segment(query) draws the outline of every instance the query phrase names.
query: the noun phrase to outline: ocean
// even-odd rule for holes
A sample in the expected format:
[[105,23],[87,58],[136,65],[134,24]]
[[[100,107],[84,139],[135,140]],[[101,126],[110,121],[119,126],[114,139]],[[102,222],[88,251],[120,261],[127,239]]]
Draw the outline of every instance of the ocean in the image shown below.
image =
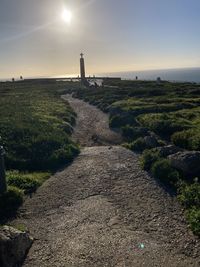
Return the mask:
[[[167,81],[176,82],[191,82],[200,83],[200,67],[198,68],[173,69],[153,70],[139,71],[117,72],[103,73],[96,73],[95,76],[108,77],[121,77],[122,79],[126,79],[135,80],[136,76],[137,76],[139,80],[155,80],[159,77],[163,80]],[[79,75],[77,74],[69,74],[67,75],[59,75],[48,77],[24,77],[25,79],[28,78],[36,78],[34,79],[41,78],[63,78],[76,77]],[[0,77],[0,81],[1,81],[12,80],[10,79],[1,79]],[[89,74],[86,75],[89,76]],[[93,77],[93,75],[90,76]]]
[[120,77],[123,79],[129,79],[134,80],[136,76],[141,80],[155,80],[159,77],[163,80],[175,82],[191,82],[200,83],[200,68],[187,68],[183,69],[170,69],[142,71],[131,71],[125,72],[105,73],[104,73],[99,74],[105,77]]

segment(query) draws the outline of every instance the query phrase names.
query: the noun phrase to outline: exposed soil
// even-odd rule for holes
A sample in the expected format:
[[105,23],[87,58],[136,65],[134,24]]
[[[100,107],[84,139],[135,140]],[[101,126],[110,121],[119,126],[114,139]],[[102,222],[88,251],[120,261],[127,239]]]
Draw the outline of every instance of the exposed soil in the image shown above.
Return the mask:
[[[183,211],[177,200],[162,188],[157,181],[141,170],[137,155],[119,146],[112,146],[114,141],[117,145],[122,137],[108,129],[108,116],[97,109],[77,99],[73,99],[69,96],[65,96],[78,115],[77,122],[73,137],[84,147],[80,154],[70,166],[50,178],[37,192],[32,198],[26,200],[21,211],[21,217],[13,223],[18,224],[25,224],[35,239],[34,243],[23,266],[32,267],[62,267],[135,267],[142,266],[153,267],[158,266],[177,267],[200,266],[199,241],[188,228],[184,218]],[[92,136],[98,135],[96,139]]]

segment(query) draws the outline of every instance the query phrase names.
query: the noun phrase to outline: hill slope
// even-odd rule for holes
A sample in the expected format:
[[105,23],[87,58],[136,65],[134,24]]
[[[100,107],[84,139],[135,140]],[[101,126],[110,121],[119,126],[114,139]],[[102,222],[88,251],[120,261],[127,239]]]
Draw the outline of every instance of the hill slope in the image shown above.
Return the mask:
[[[77,124],[74,134],[75,140],[86,146],[75,160],[69,167],[53,176],[40,188],[34,196],[26,201],[21,212],[21,216],[14,224],[25,224],[36,239],[23,266],[67,266],[71,267],[118,266],[198,266],[200,260],[199,249],[199,242],[188,229],[184,218],[182,209],[176,199],[160,187],[158,183],[140,168],[137,155],[119,146],[110,146],[110,140],[115,140],[115,144],[119,143],[121,139],[117,134],[110,131],[108,127],[108,117],[97,109],[79,100],[66,97],[78,115]],[[87,129],[82,128],[87,124]],[[97,120],[98,126],[94,124]]]

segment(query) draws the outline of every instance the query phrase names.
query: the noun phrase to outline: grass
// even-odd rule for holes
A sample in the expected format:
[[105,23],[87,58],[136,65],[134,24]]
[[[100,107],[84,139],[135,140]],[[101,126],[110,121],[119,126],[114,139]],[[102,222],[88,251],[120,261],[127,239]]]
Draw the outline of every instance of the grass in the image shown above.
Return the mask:
[[193,207],[189,209],[188,209],[186,213],[186,217],[192,230],[196,235],[200,236],[200,208],[198,207]]
[[[83,99],[105,111],[110,113],[110,126],[114,128],[120,128],[126,135],[126,132],[122,129],[128,125],[131,127],[143,127],[155,132],[157,134],[163,139],[170,140],[181,147],[185,147],[190,150],[199,150],[200,128],[200,87],[198,84],[182,83],[174,83],[164,82],[158,85],[156,82],[134,81],[130,81],[112,82],[107,82],[104,88],[99,88],[98,90],[90,89],[79,89],[75,90],[75,95],[79,98]],[[195,137],[188,144],[183,140],[187,139],[191,130]],[[175,135],[176,133],[180,133],[178,137]]]
[[157,149],[146,149],[148,150],[144,150],[144,151],[141,158],[141,165],[144,170],[149,171],[154,163],[161,159],[161,157],[158,151],[155,150]]
[[[46,179],[49,173],[70,162],[76,156],[79,151],[78,147],[71,141],[70,136],[76,116],[67,103],[61,100],[60,95],[66,93],[72,93],[77,97],[95,105],[105,112],[110,112],[110,127],[119,128],[122,132],[127,143],[126,147],[142,152],[146,147],[143,138],[150,131],[155,132],[161,140],[170,142],[189,150],[200,150],[200,85],[188,83],[177,83],[163,82],[159,84],[152,81],[107,81],[104,88],[93,89],[81,88],[77,83],[67,83],[51,81],[39,82],[31,82],[7,83],[0,83],[0,132],[6,151],[6,165],[9,170],[14,169],[18,171],[8,171],[7,178],[10,185],[7,195],[1,196],[0,207],[8,213],[12,213],[9,207],[16,209],[20,204],[24,194],[29,194],[35,191],[40,184]],[[164,183],[170,184],[178,193],[179,199],[185,208],[187,220],[195,234],[200,235],[200,222],[199,197],[199,182],[187,184],[187,177],[184,177],[171,167],[168,160],[160,156],[158,152],[154,150],[145,150],[142,157],[142,167],[150,172]],[[5,209],[3,203],[7,203],[9,209]],[[27,172],[35,172],[32,174]]]
[[15,224],[15,228],[20,231],[23,232],[27,232],[28,231],[27,227],[23,224]]
[[25,193],[23,194],[30,194],[34,193],[41,184],[50,177],[50,173],[46,172],[47,173],[43,172],[39,173],[40,172],[32,173],[21,173],[18,171],[9,171],[6,176],[7,180],[7,184],[10,186],[14,186],[20,189]]
[[61,99],[59,90],[63,85],[54,81],[50,82],[36,84],[36,82],[0,83],[0,92],[1,96],[0,101],[0,135],[2,138],[4,147],[6,151],[6,163],[7,169],[13,169],[35,171],[41,170],[44,171],[48,170],[53,171],[60,167],[63,164],[72,160],[74,156],[78,153],[78,147],[71,141],[70,136],[72,131],[72,127],[75,122],[76,115],[72,110],[68,104]]
[[200,129],[189,129],[191,130],[186,130],[174,133],[171,138],[172,142],[176,145],[183,148],[191,150],[195,150],[199,151],[200,149],[200,135],[199,133]]
[[[149,149],[143,137],[149,135],[150,131],[155,133],[159,140],[159,144],[164,144],[169,142],[187,150],[200,150],[200,85],[189,83],[177,83],[163,82],[159,84],[153,81],[111,81],[107,80],[104,84],[104,88],[92,89],[80,88],[76,88],[72,90],[75,96],[88,102],[98,107],[105,112],[109,112],[110,118],[110,127],[120,129],[125,140],[124,146],[134,151],[141,152],[144,150],[141,161],[142,167],[146,170],[150,171],[153,175],[164,183],[170,185],[179,193],[179,184],[186,181],[188,177],[183,177],[178,171],[172,168],[169,161],[161,156],[156,149]],[[185,207],[187,220],[195,234],[200,234],[200,214],[199,207],[195,206],[186,207],[183,203]],[[194,194],[189,195],[182,191],[182,196],[184,195],[185,199],[196,198]],[[197,188],[196,182],[192,187]],[[66,92],[70,92],[67,88]]]
[[134,141],[130,143],[125,144],[124,146],[129,149],[136,152],[141,152],[148,148],[145,141],[141,136],[140,138],[138,138]]
[[179,188],[179,193],[178,197],[182,204],[185,206],[186,210],[186,216],[189,223],[194,233],[200,236],[200,184],[197,182],[195,182],[190,184],[186,183],[182,183]]
[[74,94],[79,98],[83,99],[105,111],[110,113],[110,127],[121,129],[124,136],[126,139],[128,136],[128,142],[132,143],[136,138],[143,137],[143,132],[140,136],[134,128],[143,128],[155,132],[159,137],[165,141],[170,141],[179,147],[191,150],[200,150],[200,85],[188,83],[178,83],[162,82],[161,84],[151,81],[123,81],[119,82],[111,81],[112,82],[107,81],[104,88],[97,88],[99,90],[78,88],[74,90]]
[[66,101],[62,100],[60,96],[64,93],[64,88],[71,88],[79,86],[76,83],[58,82],[51,80],[36,81],[26,81],[11,83],[0,83],[0,129],[1,143],[4,147],[6,152],[5,162],[7,171],[6,175],[8,186],[8,192],[0,196],[0,220],[14,215],[18,208],[22,203],[24,195],[29,195],[35,192],[40,185],[54,172],[63,166],[70,163],[79,152],[79,148],[70,138],[76,118],[76,115]]

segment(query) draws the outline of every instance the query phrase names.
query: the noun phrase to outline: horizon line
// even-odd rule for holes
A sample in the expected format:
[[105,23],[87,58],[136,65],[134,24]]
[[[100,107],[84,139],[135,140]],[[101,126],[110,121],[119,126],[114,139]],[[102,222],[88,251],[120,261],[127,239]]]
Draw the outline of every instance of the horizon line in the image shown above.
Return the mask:
[[[196,69],[200,69],[200,66],[196,67],[174,67],[176,68],[171,67],[156,69],[158,68],[152,69],[144,69],[130,70],[112,71],[102,72],[98,72],[91,74],[87,74],[88,78],[90,75],[92,79],[93,75],[96,75],[94,76],[105,74],[103,75],[109,74],[126,73],[137,72],[141,72],[160,71],[177,70]],[[24,79],[33,79],[52,78],[78,78],[79,75],[80,77],[80,73],[75,73],[71,74],[67,74],[49,75],[40,75],[28,76],[22,76],[27,78]],[[11,76],[6,78],[0,77],[0,81],[5,80],[10,80],[13,78],[17,79],[22,75],[17,75],[19,76]]]

